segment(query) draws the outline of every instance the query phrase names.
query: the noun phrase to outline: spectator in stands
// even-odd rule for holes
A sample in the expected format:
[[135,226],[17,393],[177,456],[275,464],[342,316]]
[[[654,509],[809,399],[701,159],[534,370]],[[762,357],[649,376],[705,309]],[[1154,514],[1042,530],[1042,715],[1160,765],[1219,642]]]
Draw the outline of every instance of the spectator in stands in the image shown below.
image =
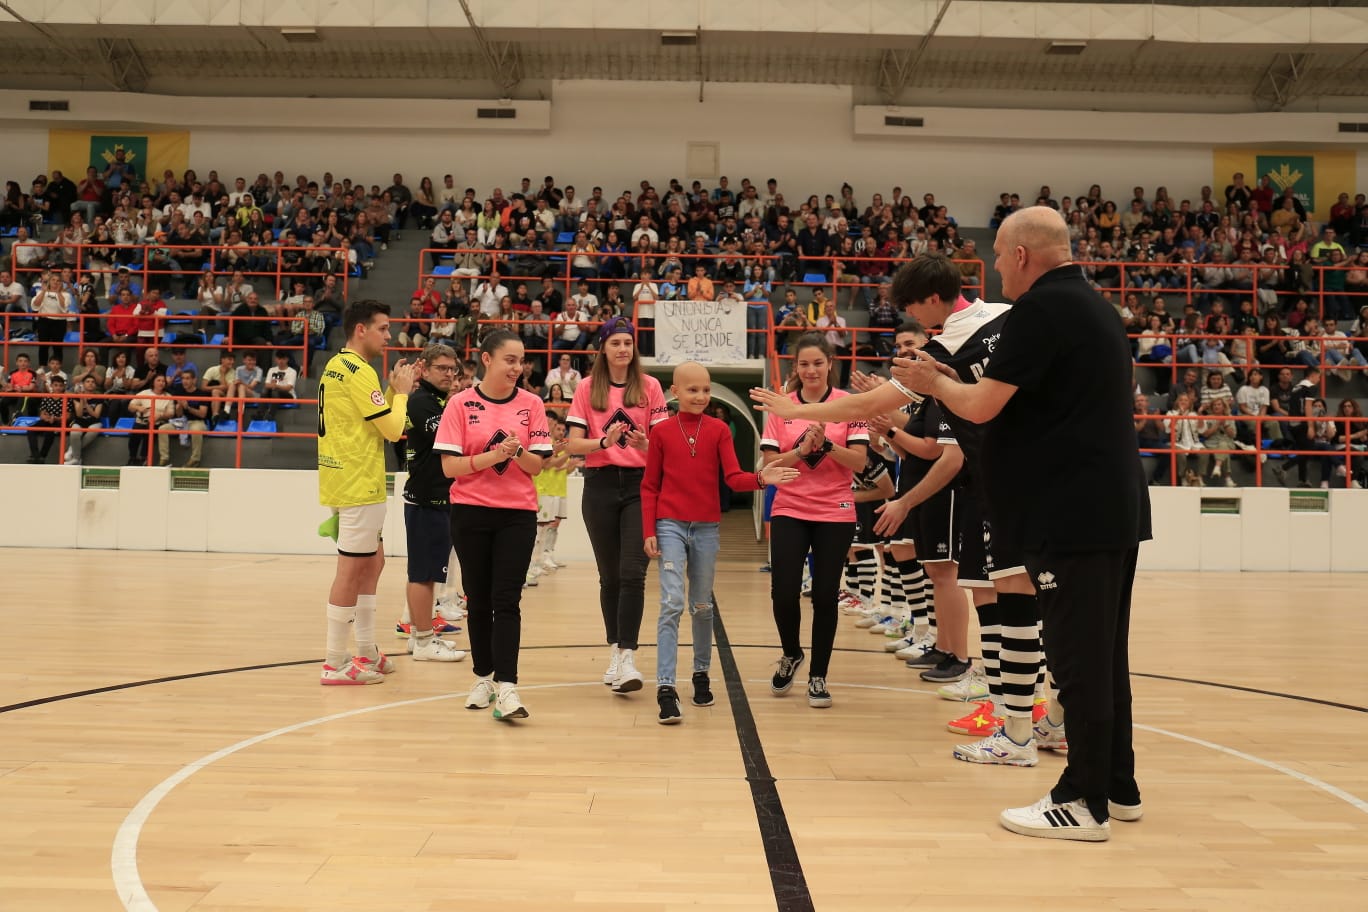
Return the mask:
[[831,360],[831,374],[830,385],[839,388],[844,388],[848,385],[852,362],[850,358],[852,348],[851,333],[844,318],[837,313],[837,303],[834,298],[822,302],[822,311],[815,322],[815,326],[824,336],[835,352]]
[[438,211],[438,203],[431,179],[425,176],[420,181],[419,187],[413,197],[408,209],[420,229],[429,230],[434,227]]
[[[15,359],[15,366],[1,388],[8,393],[31,394],[38,391],[38,378],[30,366],[30,355],[21,352]],[[28,397],[6,396],[0,398],[0,411],[4,424],[8,425],[14,414],[25,415],[30,414],[33,401]]]
[[79,383],[73,382],[73,390],[84,394],[78,398],[70,400],[68,418],[71,428],[67,438],[67,446],[63,461],[67,465],[81,465],[86,450],[99,438],[104,416],[105,402],[100,395],[100,383],[93,374],[86,374]]
[[167,394],[167,379],[163,373],[157,373],[152,376],[151,386],[128,401],[126,411],[134,416],[134,423],[128,439],[129,465],[144,465],[148,457],[148,429],[154,425],[160,427],[174,417],[176,412],[176,402]]
[[[1205,384],[1200,391],[1198,401],[1198,413],[1206,415],[1211,413],[1212,404],[1217,401],[1225,401],[1228,405],[1234,399],[1229,387],[1225,384],[1223,374],[1219,371],[1213,370],[1207,372]],[[1228,408],[1227,414],[1231,413]]]
[[207,422],[210,415],[211,401],[197,397],[199,393],[196,376],[187,370],[176,377],[176,382],[180,388],[178,395],[188,397],[175,401],[175,412],[172,418],[159,424],[157,430],[165,432],[158,435],[159,465],[167,466],[171,465],[170,452],[171,431],[180,431],[180,443],[190,445],[190,456],[182,467],[191,468],[200,465],[204,438],[202,434],[208,427]]
[[582,374],[572,366],[570,354],[560,354],[556,368],[552,368],[546,375],[546,382],[548,395],[558,391],[565,397],[567,402],[573,397],[575,389],[582,380]]
[[1215,484],[1223,477],[1225,486],[1232,487],[1236,484],[1230,474],[1230,454],[1209,452],[1215,450],[1231,450],[1236,448],[1236,424],[1230,416],[1230,399],[1224,398],[1211,401],[1210,417],[1201,423],[1198,433],[1204,448],[1198,459],[1198,473],[1204,482]]
[[831,240],[828,232],[819,226],[817,214],[808,213],[803,227],[796,235],[797,250],[800,259],[799,267],[803,275],[819,273],[828,281],[831,277],[831,267],[828,260],[822,259],[832,254]]
[[234,346],[243,347],[269,345],[271,338],[270,312],[260,301],[259,296],[254,290],[246,294],[242,303],[233,309],[232,316],[231,338]]
[[526,315],[521,319],[517,328],[529,360],[549,350],[547,316],[542,300],[540,298],[531,300]]
[[1284,332],[1276,313],[1267,313],[1264,317],[1257,349],[1257,362],[1265,368],[1275,368],[1293,362],[1290,339]]
[[107,370],[99,361],[98,353],[93,349],[87,349],[82,352],[81,361],[73,370],[70,380],[70,386],[73,392],[83,391],[84,387],[84,381],[87,376],[94,376],[98,387],[102,387]]
[[[488,278],[475,286],[471,291],[472,310],[475,310],[482,319],[496,318],[500,310],[500,302],[508,296],[508,291],[502,283],[498,270],[494,269]],[[474,305],[478,301],[478,308]]]
[[398,347],[422,349],[428,340],[424,334],[428,327],[424,311],[424,299],[419,294],[411,297],[407,319],[402,322],[396,321],[399,331],[397,335]]
[[15,273],[12,269],[0,274],[0,313],[9,313],[26,314],[30,312],[27,293],[23,284],[17,281]]
[[36,414],[39,422],[27,431],[27,440],[30,456],[27,463],[34,464],[44,463],[54,444],[59,439],[61,427],[67,423],[66,418],[70,411],[68,400],[63,397],[66,391],[66,376],[59,373],[51,378],[49,394],[39,399]]
[[[231,420],[232,410],[235,404],[234,399],[252,399],[260,396],[264,375],[263,370],[258,366],[256,353],[250,351],[243,354],[243,363],[233,373],[227,384],[221,411],[216,417],[220,420]],[[243,402],[241,414],[245,417],[248,406],[259,411],[260,404]]]
[[451,210],[442,210],[430,234],[429,245],[431,249],[429,254],[432,266],[435,270],[440,263],[445,251],[454,251],[458,245],[458,240],[461,235],[460,229],[455,225],[454,214]]
[[[1364,422],[1361,408],[1357,400],[1351,397],[1345,397],[1340,403],[1336,414],[1339,419],[1336,423],[1336,439],[1354,453],[1362,453],[1368,450],[1368,422]],[[1333,477],[1342,478],[1348,471],[1350,487],[1361,488],[1368,484],[1368,473],[1364,470],[1365,460],[1363,456],[1350,457],[1350,464],[1347,470],[1342,461],[1336,458]]]
[[714,300],[717,295],[713,281],[708,277],[706,264],[698,260],[694,266],[694,277],[689,280],[687,287],[687,295],[689,300]]
[[[1322,448],[1312,445],[1318,432],[1313,419],[1324,414],[1323,401],[1318,398],[1321,376],[1319,369],[1309,368],[1302,380],[1295,384],[1286,395],[1284,437],[1280,447],[1301,451]],[[1309,487],[1308,476],[1308,457],[1301,457],[1294,454],[1272,470],[1279,482],[1286,484],[1286,470],[1295,464],[1298,474],[1299,487]],[[1279,401],[1277,408],[1282,410],[1284,373],[1288,374],[1286,382],[1290,383],[1291,371],[1285,368],[1279,375],[1279,387],[1270,392]],[[1327,481],[1326,467],[1322,464],[1322,481]],[[1320,415],[1316,414],[1317,402],[1321,403]]]
[[47,276],[32,301],[32,310],[35,315],[36,332],[38,344],[38,359],[40,363],[47,360],[49,353],[55,353],[66,334],[69,316],[77,311],[71,294],[65,290],[60,275]]
[[1167,449],[1169,442],[1160,414],[1151,410],[1148,397],[1138,391],[1134,398],[1134,421],[1139,447],[1143,450]]
[[1339,320],[1328,316],[1322,331],[1324,338],[1322,345],[1326,363],[1333,368],[1338,368],[1337,373],[1341,380],[1348,382],[1353,378],[1355,372],[1345,365],[1352,365],[1361,369],[1368,368],[1368,360],[1362,351],[1353,347],[1346,335],[1339,328]]
[[[297,392],[298,373],[290,364],[290,354],[286,351],[282,350],[275,353],[275,364],[265,371],[260,395],[267,400],[292,400],[296,398]],[[259,404],[254,415],[254,420],[262,420],[275,421],[277,408],[273,401],[263,409]],[[418,348],[424,347],[419,343]]]
[[598,265],[596,258],[597,248],[588,238],[584,231],[579,231],[576,235],[568,254],[570,258],[570,272],[572,277],[584,279],[597,279],[599,274]]
[[582,314],[576,300],[573,296],[565,305],[564,310],[553,318],[552,331],[552,351],[583,351],[588,343],[588,329],[592,318],[592,314]]
[[1273,437],[1272,431],[1277,430],[1277,424],[1273,422],[1264,423],[1258,420],[1268,415],[1270,404],[1270,392],[1264,384],[1264,372],[1256,367],[1249,371],[1245,384],[1240,387],[1235,395],[1236,413],[1241,419],[1238,424],[1236,437],[1237,441],[1250,445],[1257,443],[1263,435]]
[[396,229],[401,232],[406,226],[413,197],[412,193],[404,184],[402,174],[396,173],[393,177],[391,186],[385,191],[395,207],[393,218]]
[[201,391],[211,396],[211,421],[228,415],[228,403],[225,399],[230,396],[236,378],[235,355],[230,351],[222,351],[217,364],[206,369],[201,386]]

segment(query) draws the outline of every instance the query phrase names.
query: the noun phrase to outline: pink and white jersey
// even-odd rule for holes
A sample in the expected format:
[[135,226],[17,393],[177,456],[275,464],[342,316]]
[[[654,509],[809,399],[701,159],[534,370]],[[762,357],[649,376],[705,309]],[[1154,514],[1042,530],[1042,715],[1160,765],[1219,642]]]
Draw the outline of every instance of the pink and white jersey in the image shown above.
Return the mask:
[[[475,386],[449,399],[438,426],[433,449],[439,453],[467,457],[490,451],[510,436],[515,436],[526,450],[546,458],[553,454],[543,401],[534,394],[518,388],[505,400],[489,399]],[[533,478],[510,458],[492,467],[453,479],[449,496],[452,503],[499,508],[537,511],[538,501]]]
[[[773,504],[772,514],[823,522],[854,522],[856,518],[851,488],[853,472],[837,463],[828,453],[816,452],[797,461],[798,477],[790,483],[778,487]],[[785,419],[772,414],[767,419],[761,442],[761,449],[780,453],[796,449],[811,422],[800,419]],[[868,424],[862,421],[824,423],[825,438],[836,445],[869,444]],[[845,391],[830,388],[823,400],[848,396]],[[793,401],[800,402],[798,390],[789,395]]]
[[[630,408],[623,406],[624,385],[610,384],[607,407],[604,411],[593,410],[590,404],[592,381],[587,378],[577,386],[567,416],[567,424],[584,430],[587,439],[596,440],[602,437],[610,425],[621,422],[648,435],[651,428],[670,417],[660,382],[653,377],[643,374],[642,384],[646,402]],[[629,446],[625,434],[616,444],[604,450],[595,450],[586,455],[585,467],[593,468],[611,466],[646,468],[647,452]]]

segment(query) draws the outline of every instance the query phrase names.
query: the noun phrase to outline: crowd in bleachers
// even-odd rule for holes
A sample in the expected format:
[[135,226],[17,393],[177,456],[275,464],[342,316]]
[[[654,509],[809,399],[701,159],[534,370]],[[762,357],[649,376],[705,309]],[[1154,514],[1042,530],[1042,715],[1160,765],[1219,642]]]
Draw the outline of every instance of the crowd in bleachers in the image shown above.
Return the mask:
[[[1173,200],[1162,186],[1151,197],[1138,185],[1123,207],[1105,197],[1097,184],[1077,197],[1055,198],[1045,185],[1031,204],[1054,207],[1066,218],[1075,257],[1104,296],[1110,299],[1132,336],[1139,382],[1153,387],[1153,397],[1137,388],[1136,425],[1143,449],[1176,449],[1186,454],[1176,462],[1180,478],[1191,484],[1232,484],[1231,458],[1255,464],[1245,451],[1286,450],[1339,454],[1279,460],[1270,471],[1281,482],[1295,465],[1298,485],[1309,486],[1308,465],[1319,463],[1321,487],[1368,484],[1363,462],[1346,454],[1368,450],[1368,426],[1358,422],[1368,354],[1368,199],[1341,192],[1323,224],[1312,223],[1302,201],[1290,186],[1277,194],[1268,175],[1252,186],[1237,172],[1219,198],[1205,185],[1198,200]],[[1018,194],[1003,193],[993,215],[994,225],[1021,206]],[[1169,480],[1170,459],[1156,459],[1154,481]],[[1341,380],[1339,404],[1327,396],[1326,379]]]

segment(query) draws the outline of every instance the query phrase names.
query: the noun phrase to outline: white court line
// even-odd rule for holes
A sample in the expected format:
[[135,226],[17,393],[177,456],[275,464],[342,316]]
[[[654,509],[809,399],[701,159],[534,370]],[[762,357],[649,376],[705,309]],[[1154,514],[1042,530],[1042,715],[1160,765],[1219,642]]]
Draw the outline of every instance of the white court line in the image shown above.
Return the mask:
[[[121,824],[114,840],[111,855],[111,867],[117,893],[125,909],[134,912],[157,912],[157,906],[153,903],[142,882],[137,865],[137,848],[143,826],[161,801],[177,786],[204,768],[235,753],[277,737],[327,723],[383,710],[435,702],[465,696],[467,692],[444,694],[364,707],[300,722],[246,739],[191,762],[158,784],[137,803]],[[598,682],[576,682],[523,687],[519,690],[531,690],[591,686]]]
[[[174,788],[198,772],[221,759],[271,739],[322,724],[389,709],[441,701],[466,696],[465,692],[444,694],[364,707],[300,722],[249,738],[187,764],[148,792],[127,815],[116,833],[111,854],[111,867],[116,890],[125,909],[131,912],[158,912],[144,886],[137,867],[137,848],[143,826],[160,803]],[[1346,803],[1368,815],[1368,802],[1324,781],[1262,758],[1218,744],[1150,726],[1135,724],[1134,728],[1208,748],[1264,767],[1304,783]],[[917,689],[865,684],[840,684],[837,689],[853,688],[902,693],[931,694],[935,692]],[[523,687],[519,690],[534,690],[594,686],[599,682],[574,682]],[[746,683],[769,683],[765,678]]]

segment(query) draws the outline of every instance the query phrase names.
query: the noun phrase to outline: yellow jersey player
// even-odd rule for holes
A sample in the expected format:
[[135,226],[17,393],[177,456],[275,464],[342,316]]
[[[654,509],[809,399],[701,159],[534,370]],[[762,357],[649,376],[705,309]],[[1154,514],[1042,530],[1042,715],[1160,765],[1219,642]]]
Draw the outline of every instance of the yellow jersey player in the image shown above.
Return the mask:
[[[381,536],[386,510],[385,441],[397,441],[403,433],[408,395],[415,385],[415,367],[401,359],[390,373],[388,391],[382,391],[378,375],[368,362],[381,355],[390,338],[389,306],[367,299],[348,305],[343,320],[347,345],[329,360],[318,387],[318,458],[320,502],[336,512],[338,562],[327,605],[327,654],[320,681],[324,685],[354,685],[379,683],[396,666],[378,650],[375,640],[375,592],[385,562]],[[353,658],[347,650],[348,629],[354,620],[357,651]]]

